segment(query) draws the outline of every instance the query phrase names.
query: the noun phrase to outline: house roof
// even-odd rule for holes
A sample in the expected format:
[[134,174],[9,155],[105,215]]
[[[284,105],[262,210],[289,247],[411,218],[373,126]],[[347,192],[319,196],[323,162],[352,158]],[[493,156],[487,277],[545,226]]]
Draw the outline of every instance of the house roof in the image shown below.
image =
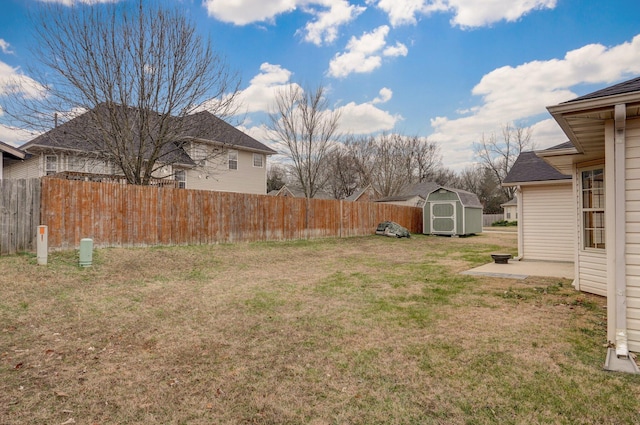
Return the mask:
[[[286,196],[285,193],[288,192],[292,197],[301,198],[305,197],[303,189],[299,187],[295,186],[290,186],[284,185],[279,189],[268,192],[267,195],[272,196]],[[313,197],[313,199],[336,199],[328,193],[323,191],[318,191]]]
[[500,205],[501,207],[510,206],[517,206],[518,203],[517,198],[518,197],[514,197],[508,201],[507,202]]
[[584,95],[568,101],[562,103],[570,103],[584,100],[593,99],[610,96],[630,93],[640,91],[640,77],[638,77],[633,79],[598,90]]
[[[542,181],[570,180],[573,177],[561,173],[542,159],[532,151],[521,152],[507,175],[503,181],[503,184],[507,184]],[[573,146],[570,142],[566,142],[548,149],[546,151],[565,149]]]
[[367,185],[363,188],[355,192],[351,195],[345,198],[346,201],[356,201],[363,195],[368,191],[372,189],[370,184],[368,185]]
[[[178,125],[182,130],[174,143],[165,145],[161,154],[163,161],[188,165],[196,165],[184,150],[180,142],[190,138],[226,145],[233,148],[263,153],[268,155],[278,153],[239,130],[208,112],[204,111],[183,117],[174,117]],[[109,120],[108,115],[113,113],[127,114],[128,120],[136,119],[136,115],[127,112],[135,109],[122,107],[110,108],[105,104],[101,104],[92,110],[84,113],[52,129],[21,146],[24,151],[35,148],[50,148],[90,152],[96,150],[96,141],[100,141],[100,134],[93,123],[95,119]]]
[[26,152],[18,148],[12,146],[0,141],[0,152],[1,152],[9,157],[17,159],[24,159],[26,155]]
[[399,195],[390,196],[382,198],[381,198],[375,201],[376,202],[390,202],[407,201],[412,199],[418,197],[424,200],[426,196],[422,196],[418,194],[403,194]]

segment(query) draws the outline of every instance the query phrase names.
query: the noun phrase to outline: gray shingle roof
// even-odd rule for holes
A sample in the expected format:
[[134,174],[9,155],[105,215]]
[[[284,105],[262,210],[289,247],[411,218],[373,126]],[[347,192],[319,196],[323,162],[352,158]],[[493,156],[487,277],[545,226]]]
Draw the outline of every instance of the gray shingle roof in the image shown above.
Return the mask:
[[[269,154],[278,153],[222,120],[206,111],[183,117],[174,117],[178,128],[182,128],[174,143],[163,146],[162,161],[167,162],[194,165],[195,163],[184,150],[180,142],[187,138],[197,138],[227,145],[234,148],[254,151]],[[94,123],[97,116],[105,120],[109,113],[118,113],[126,116],[128,123],[136,119],[135,109],[122,107],[108,108],[106,104],[102,104],[90,111],[76,117],[52,129],[21,146],[23,150],[35,147],[85,151],[89,152],[99,150],[100,134]],[[139,143],[139,139],[134,142]],[[151,119],[155,116],[151,115]]]
[[[563,174],[558,171],[536,155],[532,150],[527,152],[523,152],[519,155],[503,183],[518,183],[538,181],[566,180],[570,180],[572,176]],[[568,148],[574,146],[568,142],[548,149],[548,150],[561,149],[561,146]]]
[[392,196],[383,198],[376,201],[377,202],[405,201],[417,196],[421,197],[423,199],[427,199],[430,194],[437,190],[442,188],[457,193],[460,198],[462,205],[464,206],[476,208],[483,208],[483,207],[476,194],[464,190],[442,186],[437,183],[425,181],[426,182],[417,183],[411,186],[400,195]]
[[24,159],[26,155],[26,153],[20,149],[12,146],[0,141],[0,152],[7,156],[11,158],[20,159]]
[[598,98],[603,97],[623,94],[635,92],[640,91],[640,77],[638,77],[633,79],[619,83],[584,95],[563,103],[569,103],[578,101]]

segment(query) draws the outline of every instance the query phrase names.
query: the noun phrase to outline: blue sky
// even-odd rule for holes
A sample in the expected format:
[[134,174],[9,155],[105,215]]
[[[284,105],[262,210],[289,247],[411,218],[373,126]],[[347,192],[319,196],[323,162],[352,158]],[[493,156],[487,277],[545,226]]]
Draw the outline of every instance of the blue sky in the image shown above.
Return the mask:
[[[484,135],[498,134],[505,123],[531,126],[536,148],[544,148],[567,140],[544,107],[640,75],[640,2],[634,0],[395,0],[174,0],[194,19],[202,33],[210,36],[218,49],[242,76],[242,100],[246,114],[240,128],[265,143],[270,143],[264,128],[265,117],[276,91],[290,84],[327,87],[331,107],[342,113],[341,130],[355,134],[367,134],[383,131],[422,136],[440,144],[444,165],[459,170],[474,162],[472,145]],[[29,9],[38,6],[40,0],[2,0],[0,18],[0,93],[7,88],[6,79],[25,74],[26,64],[32,61],[28,50],[32,29],[26,16]],[[17,146],[27,140],[18,129],[0,126],[0,140]],[[119,0],[46,0],[66,4]]]

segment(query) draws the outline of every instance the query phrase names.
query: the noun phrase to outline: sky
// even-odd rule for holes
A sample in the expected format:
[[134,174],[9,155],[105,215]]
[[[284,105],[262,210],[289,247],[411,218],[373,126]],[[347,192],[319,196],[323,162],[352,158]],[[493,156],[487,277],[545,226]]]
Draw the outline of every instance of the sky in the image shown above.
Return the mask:
[[[306,87],[325,86],[330,108],[341,112],[340,131],[358,136],[385,132],[424,137],[439,145],[445,166],[459,171],[475,162],[473,147],[483,136],[498,135],[505,124],[530,127],[537,150],[565,142],[566,138],[545,108],[640,75],[640,1],[634,0],[397,0],[173,0],[193,20],[202,34],[211,38],[215,47],[241,76],[242,117],[239,128],[277,150],[264,128],[276,92],[293,83]],[[56,2],[68,5],[131,0],[0,0],[0,94],[8,89],[7,80],[17,77],[29,79],[25,66],[35,60],[28,49],[33,29],[26,14],[42,2]],[[4,126],[0,110],[0,141],[18,146],[30,138],[21,130]]]

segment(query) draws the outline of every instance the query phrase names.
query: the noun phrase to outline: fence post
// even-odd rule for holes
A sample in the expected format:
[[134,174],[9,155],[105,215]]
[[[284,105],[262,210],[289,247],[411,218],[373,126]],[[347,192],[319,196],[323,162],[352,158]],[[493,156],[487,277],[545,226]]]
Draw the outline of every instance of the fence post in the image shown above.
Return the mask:
[[38,233],[36,245],[37,245],[37,264],[42,265],[47,265],[48,259],[48,226],[44,225],[40,225],[38,228]]

